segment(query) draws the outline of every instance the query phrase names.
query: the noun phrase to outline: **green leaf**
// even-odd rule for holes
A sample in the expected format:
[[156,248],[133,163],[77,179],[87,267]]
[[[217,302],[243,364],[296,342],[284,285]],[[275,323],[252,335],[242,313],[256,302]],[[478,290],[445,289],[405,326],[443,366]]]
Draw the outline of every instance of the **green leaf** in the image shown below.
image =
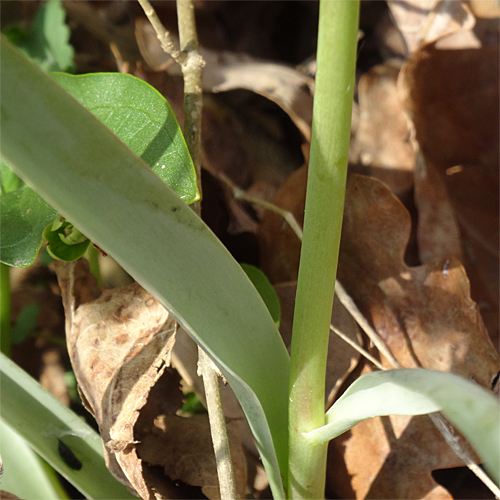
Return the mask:
[[327,424],[305,435],[311,444],[329,441],[362,421],[375,416],[398,415],[416,415],[442,411],[445,416],[468,440],[476,450],[493,479],[499,484],[500,478],[500,405],[494,395],[479,385],[452,373],[421,369],[400,369],[365,374],[355,381],[327,412]]
[[191,203],[199,199],[194,168],[181,131],[174,114],[166,99],[147,83],[133,76],[119,73],[98,73],[78,76],[63,74],[52,74],[53,78],[69,92],[109,128],[165,182],[177,193],[184,202]]
[[[199,199],[194,168],[178,124],[172,111],[166,100],[154,89],[144,82],[130,75],[110,73],[78,76],[54,73],[53,77],[71,93],[150,166],[161,179],[172,187],[187,204]],[[29,187],[24,185],[21,192],[10,193],[1,199],[1,261],[12,266],[27,266],[33,263],[42,241],[42,232],[58,213]],[[12,189],[13,183],[8,181],[12,175],[6,165],[2,169],[2,184],[4,175],[9,183],[7,188]],[[52,255],[59,255],[62,260],[72,257],[59,254],[51,247]],[[73,248],[71,254],[77,251]]]
[[69,498],[60,484],[56,473],[28,446],[27,442],[0,419],[0,454],[4,471],[1,484],[2,490],[6,491],[26,500],[44,500],[65,499]]
[[0,194],[4,194],[21,188],[24,184],[22,180],[2,161],[0,159]]
[[44,198],[102,249],[113,257],[122,267],[163,304],[218,366],[230,384],[246,414],[257,443],[275,498],[283,498],[288,459],[288,438],[287,434],[289,358],[278,330],[262,299],[240,266],[200,218],[156,175],[100,122],[2,38],[0,117],[2,121],[1,155],[12,168],[36,189]]
[[27,185],[23,185],[20,189],[8,192],[0,197],[0,204],[1,208],[0,217],[1,238],[0,257],[1,262],[11,266],[22,267],[31,265],[35,259],[42,242],[42,233],[47,224],[57,216],[57,212]]
[[281,310],[279,299],[272,285],[265,274],[259,269],[249,264],[241,263],[243,269],[259,293],[267,307],[277,327],[279,327],[280,322]]
[[[43,232],[43,239],[48,243],[47,250],[49,254],[55,259],[67,262],[75,261],[84,255],[91,241],[76,229],[73,225],[66,221],[62,221],[56,227],[54,222],[47,225]],[[69,238],[74,238],[76,233],[76,240],[69,241]],[[71,231],[72,236],[68,236],[68,231]],[[59,217],[55,221],[63,218]]]
[[39,304],[35,303],[30,303],[19,312],[16,323],[10,328],[11,342],[13,344],[17,344],[23,342],[35,328],[38,315],[40,308]]
[[[26,440],[35,451],[88,498],[101,499],[134,499],[127,489],[110,474],[104,462],[102,442],[98,434],[75,414],[47,391],[35,380],[4,355],[0,353],[0,384],[2,388],[2,403],[0,407],[0,416],[4,422]],[[81,469],[77,470],[66,463],[60,452],[59,440],[65,444],[82,465]],[[23,468],[25,475],[27,468]]]
[[73,69],[74,48],[69,44],[70,30],[65,21],[66,14],[64,9],[60,0],[49,0],[36,13],[32,25],[24,35],[22,31],[10,29],[8,35],[39,67],[48,72],[53,71],[69,71]]

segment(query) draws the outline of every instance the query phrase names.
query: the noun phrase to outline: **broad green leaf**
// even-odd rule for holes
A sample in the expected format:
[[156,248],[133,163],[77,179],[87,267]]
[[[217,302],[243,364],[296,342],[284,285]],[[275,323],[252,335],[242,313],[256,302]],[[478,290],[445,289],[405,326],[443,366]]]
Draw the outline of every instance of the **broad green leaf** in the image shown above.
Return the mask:
[[12,171],[4,162],[0,160],[0,194],[2,195],[9,192],[14,191],[21,188],[24,184],[22,180],[15,174]]
[[0,261],[11,266],[21,267],[28,266],[32,264],[42,243],[42,233],[47,224],[53,221],[58,212],[47,203],[27,185],[23,185],[21,188],[4,194],[0,197],[0,204],[1,208],[0,217],[1,240],[0,255]]
[[1,486],[2,490],[13,494],[25,500],[41,500],[68,499],[68,496],[60,484],[55,471],[42,461],[28,445],[26,441],[0,419],[0,456],[2,457],[3,473],[1,480]]
[[98,73],[86,75],[75,76],[64,74],[53,74],[54,79],[78,100],[110,129],[164,181],[176,192],[183,201],[190,203],[199,199],[194,168],[181,131],[174,114],[166,99],[147,83],[131,75],[116,73]]
[[500,478],[500,405],[494,395],[479,385],[452,373],[421,369],[401,369],[365,374],[355,381],[327,412],[327,425],[306,434],[311,443],[326,442],[343,433],[362,421],[375,416],[398,415],[417,415],[441,411],[445,416],[468,440],[474,447],[494,480],[499,484]]
[[66,14],[60,0],[49,0],[36,12],[33,23],[28,30],[22,30],[16,27],[10,28],[7,33],[8,38],[28,55],[37,65],[45,71],[70,71],[73,67],[74,48],[69,44],[70,30],[65,21]]
[[272,285],[265,274],[259,269],[254,266],[248,264],[242,263],[241,266],[263,299],[277,327],[279,327],[281,313],[281,309],[279,299]]
[[[104,460],[102,442],[98,434],[74,413],[53,396],[28,374],[4,355],[0,353],[0,383],[2,390],[2,403],[0,407],[0,416],[5,423],[26,440],[35,451],[88,498],[100,499],[134,499],[125,486],[118,482],[107,469]],[[65,462],[65,457],[61,455],[59,441],[63,442],[83,466],[78,470]]]
[[[91,111],[126,144],[149,165],[162,180],[171,186],[187,204],[199,199],[194,168],[178,124],[170,107],[164,98],[154,89],[144,82],[130,75],[110,73],[76,76],[55,73],[53,77]],[[33,263],[42,242],[42,232],[58,213],[29,187],[22,184],[22,191],[9,194],[1,199],[1,262],[14,266],[27,266]],[[8,167],[2,168],[2,180],[5,174],[11,190],[12,182]],[[68,161],[73,161],[70,154]]]
[[2,125],[1,155],[14,171],[38,190],[45,200],[120,264],[123,268],[160,301],[220,368],[242,405],[256,440],[275,498],[284,498],[283,478],[286,474],[288,458],[287,437],[289,357],[276,326],[263,301],[240,266],[200,218],[162,181],[100,122],[2,38],[2,80],[0,106]]

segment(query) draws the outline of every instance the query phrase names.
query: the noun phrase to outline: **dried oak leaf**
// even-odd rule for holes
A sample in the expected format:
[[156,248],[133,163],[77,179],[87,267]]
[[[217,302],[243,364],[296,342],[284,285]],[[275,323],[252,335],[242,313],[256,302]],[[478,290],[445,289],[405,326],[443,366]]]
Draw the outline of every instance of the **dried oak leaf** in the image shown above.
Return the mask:
[[67,341],[69,354],[82,397],[88,408],[95,417],[105,446],[105,456],[108,467],[118,480],[131,487],[143,498],[151,498],[151,493],[141,474],[142,468],[135,449],[134,426],[140,410],[146,403],[149,392],[168,364],[176,327],[176,322],[163,307],[147,292],[137,284],[106,291],[97,299],[80,305],[73,313],[73,264],[58,264],[56,268],[64,300],[67,317]]
[[[498,246],[499,230],[499,119],[498,115],[499,97],[499,43],[490,43],[477,50],[439,50],[433,45],[422,46],[404,65],[400,73],[399,88],[407,110],[414,124],[416,135],[430,176],[423,191],[418,189],[418,180],[416,176],[416,205],[426,204],[429,196],[444,208],[445,197],[449,199],[460,232],[463,260],[470,281],[473,299],[480,304],[484,319],[494,343],[498,344],[499,328],[500,266]],[[428,260],[423,252],[421,260]],[[439,236],[437,229],[433,236]],[[433,251],[427,247],[424,252]]]
[[397,80],[399,72],[399,63],[389,61],[373,68],[360,78],[358,87],[360,119],[357,131],[354,135],[349,155],[349,161],[363,166],[363,174],[374,176],[386,183],[397,196],[401,196],[409,191],[413,185],[413,177],[412,173],[415,161],[415,151],[408,139],[409,133],[408,123],[404,113],[404,107],[397,92]]
[[[469,284],[462,266],[455,260],[432,262],[411,269],[404,263],[403,258],[410,231],[410,216],[402,205],[383,184],[373,179],[355,175],[348,179],[338,277],[402,366],[426,368],[457,373],[491,389],[498,373],[499,359],[485,329],[477,306],[470,298]],[[342,456],[346,469],[329,468],[329,486],[345,498],[451,498],[432,478],[431,471],[438,468],[448,468],[462,465],[427,418],[392,416],[364,422],[331,443],[331,460],[336,463]]]
[[423,262],[455,258],[463,261],[459,227],[451,201],[444,181],[431,163],[426,162],[421,152],[418,152],[414,171],[415,185],[414,199],[418,210],[418,221],[417,236],[419,259]]
[[440,167],[442,174],[448,168],[458,165],[480,165],[491,170],[498,170],[499,156],[499,122],[498,118],[499,98],[499,43],[491,43],[478,49],[456,50],[440,50],[433,44],[424,45],[403,65],[398,82],[402,99],[415,126],[416,136],[425,158],[433,164]]
[[454,0],[416,0],[394,1],[390,0],[388,4],[392,15],[404,39],[409,53],[414,52],[422,42],[430,42],[459,31],[469,31],[474,27],[475,19],[465,2]]
[[[219,52],[201,47],[200,52],[206,64],[203,76],[203,89],[212,92],[223,92],[236,89],[246,89],[261,95],[274,102],[286,112],[306,139],[310,140],[312,117],[312,109],[314,80],[289,66],[258,60],[246,54],[223,51]],[[136,35],[139,47],[144,58],[153,69],[166,69],[172,75],[181,74],[180,66],[172,62],[170,57],[162,50],[155,33],[149,22],[139,18],[136,24]]]
[[[162,466],[164,474],[174,481],[180,481],[192,485],[201,486],[201,492],[210,499],[216,499],[220,498],[214,451],[211,438],[208,414],[200,414],[187,418],[174,415],[163,414],[156,417],[153,424],[149,428],[143,425],[140,432],[137,436],[140,442],[137,446],[138,453],[143,461],[150,466]],[[235,473],[236,488],[240,498],[244,498],[247,478],[246,461],[238,436],[238,431],[234,421],[227,421],[227,427],[232,461]]]

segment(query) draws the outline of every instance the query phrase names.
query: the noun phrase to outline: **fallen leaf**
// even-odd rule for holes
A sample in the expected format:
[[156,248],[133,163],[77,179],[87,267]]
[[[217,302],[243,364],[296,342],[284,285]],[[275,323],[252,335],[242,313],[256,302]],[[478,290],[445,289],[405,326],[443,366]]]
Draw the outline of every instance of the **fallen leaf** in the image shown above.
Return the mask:
[[499,96],[499,47],[497,43],[491,43],[479,49],[455,50],[438,50],[433,43],[421,47],[403,66],[399,78],[401,97],[414,124],[418,142],[426,160],[439,167],[444,171],[456,165],[480,165],[487,169],[497,170],[499,161],[499,127],[498,118]]
[[417,236],[420,261],[424,262],[454,258],[462,261],[462,254],[460,233],[454,210],[450,200],[445,182],[436,171],[435,167],[424,159],[420,152],[417,156],[414,174],[415,184],[415,201],[418,211],[418,221]]
[[[421,195],[429,196],[433,192],[432,197],[443,209],[447,197],[454,213],[447,216],[449,223],[454,217],[460,232],[463,261],[471,283],[473,298],[480,304],[487,327],[494,344],[498,346],[499,332],[499,262],[498,239],[499,215],[499,177],[498,172],[499,156],[499,121],[498,117],[499,95],[498,44],[491,41],[480,49],[444,51],[432,45],[423,46],[405,64],[400,74],[399,86],[406,108],[413,123],[424,160],[432,177],[423,191],[416,186],[416,205],[428,203]],[[448,234],[454,242],[457,232],[453,230],[454,235]]]
[[358,86],[360,119],[358,128],[351,145],[349,158],[351,163],[357,163],[362,165],[362,174],[374,176],[386,183],[397,196],[406,195],[413,185],[413,177],[412,173],[415,161],[415,151],[409,139],[409,128],[404,113],[404,106],[397,93],[397,81],[400,63],[390,61],[374,67],[360,78]]
[[134,426],[141,408],[146,404],[148,393],[168,364],[176,327],[175,321],[153,297],[137,284],[106,291],[96,300],[79,305],[77,309],[73,310],[74,266],[78,269],[85,265],[80,261],[80,265],[57,263],[56,267],[64,301],[67,320],[67,341],[70,358],[84,403],[96,419],[105,447],[105,456],[108,467],[118,480],[131,487],[144,499],[150,498],[150,491],[141,474],[141,464],[135,449]]
[[[462,267],[457,260],[434,262],[410,268],[402,261],[410,230],[410,216],[401,204],[383,184],[373,179],[352,175],[348,181],[338,277],[394,355],[403,367],[421,367],[456,373],[473,380],[491,390],[498,373],[499,359],[484,327],[477,306],[470,298],[469,283]],[[432,479],[431,470],[463,465],[426,417],[391,417],[364,422],[332,443],[332,460],[344,456],[346,469],[342,475],[332,466],[329,485],[345,498],[452,498]],[[462,440],[462,447],[469,448]],[[350,480],[345,479],[346,471]]]
[[[267,98],[274,102],[284,110],[294,122],[308,142],[310,138],[312,117],[312,95],[315,82],[309,77],[289,66],[258,60],[245,54],[226,51],[219,52],[200,47],[200,52],[206,64],[203,75],[203,89],[213,92],[224,92],[236,89],[243,89],[250,90]],[[143,19],[138,19],[136,27],[136,35],[141,52],[144,58],[153,69],[166,69],[172,76],[181,74],[180,66],[172,61],[170,56],[164,53],[149,22]]]
[[469,31],[474,27],[475,19],[465,2],[454,0],[407,0],[403,1],[389,1],[388,4],[392,15],[406,43],[409,54],[414,52],[421,43],[432,42],[438,39],[459,31]]

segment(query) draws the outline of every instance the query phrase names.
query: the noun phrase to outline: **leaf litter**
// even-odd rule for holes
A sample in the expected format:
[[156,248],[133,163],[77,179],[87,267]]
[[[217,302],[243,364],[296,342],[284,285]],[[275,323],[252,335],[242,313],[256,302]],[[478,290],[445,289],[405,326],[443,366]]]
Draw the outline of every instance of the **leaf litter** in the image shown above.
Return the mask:
[[[498,275],[498,7],[495,2],[414,0],[406,2],[365,2],[362,7],[356,100],[354,106],[348,182],[338,278],[402,366],[431,368],[461,374],[498,393]],[[307,144],[309,139],[314,85],[306,58],[314,53],[317,5],[309,1],[288,6],[275,1],[268,9],[257,3],[225,6],[217,2],[197,2],[200,41],[207,59],[203,120],[204,218],[238,260],[259,264],[274,284],[282,305],[281,333],[288,346],[301,242],[280,215],[235,198],[235,188],[257,195],[291,212],[302,224],[307,172]],[[178,416],[183,400],[181,381],[205,398],[196,370],[196,350],[174,323],[165,310],[136,284],[100,292],[83,262],[55,265],[66,310],[68,351],[84,403],[96,419],[104,442],[108,464],[113,474],[143,498],[218,498],[218,489],[206,415]],[[462,464],[427,417],[390,417],[367,420],[330,444],[326,491],[328,498],[483,498],[480,486],[459,489],[456,478],[440,485],[434,471],[454,467],[459,478]],[[80,70],[115,70],[109,42],[121,58],[120,68],[147,80],[166,96],[182,124],[182,82],[173,63],[152,61],[153,44],[144,20],[133,3],[68,3]],[[239,405],[228,386],[222,390],[240,494],[266,498],[265,481],[256,478],[256,452]],[[331,334],[327,381],[328,406],[359,374],[375,369],[355,351]],[[336,300],[331,321],[383,363],[389,365]],[[282,15],[292,18],[293,41],[284,52],[276,42]],[[162,5],[158,12],[175,32],[171,5]]]

